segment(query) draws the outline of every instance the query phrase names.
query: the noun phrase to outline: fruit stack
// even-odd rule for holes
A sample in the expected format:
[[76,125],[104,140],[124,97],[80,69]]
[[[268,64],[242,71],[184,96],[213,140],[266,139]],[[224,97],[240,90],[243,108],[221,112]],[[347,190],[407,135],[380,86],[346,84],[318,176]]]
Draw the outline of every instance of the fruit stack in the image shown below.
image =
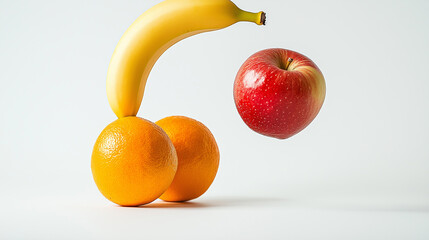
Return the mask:
[[173,116],[162,119],[155,123],[142,118],[136,117],[142,100],[148,75],[158,58],[171,46],[183,39],[199,33],[221,29],[240,21],[254,22],[260,25],[264,24],[265,16],[264,12],[254,13],[241,10],[231,0],[165,0],[142,14],[127,30],[117,45],[110,62],[107,77],[107,93],[109,104],[118,118],[104,129],[96,141],[92,155],[91,166],[94,180],[101,193],[112,202],[124,206],[136,206],[149,203],[159,198],[166,201],[186,201],[199,197],[209,188],[217,173],[219,162],[219,151],[215,139],[208,128],[196,120],[182,116]]

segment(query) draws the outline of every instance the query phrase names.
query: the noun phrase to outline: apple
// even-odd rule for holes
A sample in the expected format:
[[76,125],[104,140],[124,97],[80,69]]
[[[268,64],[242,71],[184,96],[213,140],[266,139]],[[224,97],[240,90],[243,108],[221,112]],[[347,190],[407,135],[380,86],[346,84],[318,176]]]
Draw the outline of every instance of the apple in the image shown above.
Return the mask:
[[321,72],[314,62],[307,57],[301,54],[290,50],[278,48],[273,48],[260,51],[249,57],[242,65],[237,74],[234,84],[234,99],[239,114],[248,127],[257,132],[263,135],[280,139],[286,139],[298,133],[311,123],[318,113],[321,108],[324,101],[326,90],[325,81]]

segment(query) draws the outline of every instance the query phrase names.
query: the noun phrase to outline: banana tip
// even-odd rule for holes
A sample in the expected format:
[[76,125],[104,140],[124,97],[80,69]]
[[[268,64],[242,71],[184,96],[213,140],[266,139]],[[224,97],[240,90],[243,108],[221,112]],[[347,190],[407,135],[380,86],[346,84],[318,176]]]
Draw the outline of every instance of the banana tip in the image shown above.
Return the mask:
[[265,12],[261,12],[260,20],[260,24],[262,25],[266,25],[266,13]]

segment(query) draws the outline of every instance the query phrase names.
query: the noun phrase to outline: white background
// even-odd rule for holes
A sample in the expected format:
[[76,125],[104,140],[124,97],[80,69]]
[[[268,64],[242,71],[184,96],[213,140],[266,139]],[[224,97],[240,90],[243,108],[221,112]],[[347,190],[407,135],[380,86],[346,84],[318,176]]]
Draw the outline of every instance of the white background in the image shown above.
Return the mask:
[[[122,239],[128,238],[188,239],[429,239],[429,30],[429,1],[255,1],[236,0],[235,4],[248,11],[267,11],[267,25],[263,27],[248,23],[239,23],[221,31],[206,33],[184,40],[168,50],[156,64],[149,78],[139,116],[155,121],[169,115],[184,115],[197,119],[209,127],[217,140],[221,154],[220,168],[214,183],[204,196],[187,204],[167,204],[158,201],[140,208],[119,208],[102,197],[92,180],[90,162],[92,147],[101,129],[116,119],[107,102],[105,87],[107,67],[116,44],[128,26],[143,12],[160,1],[23,1],[1,0],[0,5],[0,195],[0,239]],[[233,82],[238,68],[253,52],[272,47],[286,48],[306,54],[321,68],[327,83],[327,96],[321,112],[310,126],[296,136],[283,141],[258,135],[246,127],[236,111],[232,95]]]

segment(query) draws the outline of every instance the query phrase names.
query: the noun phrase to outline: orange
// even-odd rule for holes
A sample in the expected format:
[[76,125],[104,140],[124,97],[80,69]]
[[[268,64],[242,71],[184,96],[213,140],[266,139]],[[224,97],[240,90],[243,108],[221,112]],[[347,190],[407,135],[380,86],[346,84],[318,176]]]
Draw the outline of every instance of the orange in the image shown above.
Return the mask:
[[157,125],[147,120],[137,117],[125,117],[117,120],[108,125],[101,133],[96,141],[92,155],[91,166],[94,180],[99,190],[106,198],[115,203],[124,206],[137,206],[151,202],[159,197],[170,185],[174,177],[177,167],[177,156],[173,145],[166,133]]
[[198,197],[205,193],[212,183],[216,175],[219,164],[219,151],[214,137],[208,128],[198,121],[187,117],[179,116],[170,116],[156,122],[167,134],[173,143],[177,153],[178,159],[178,168],[175,176],[169,188],[164,192],[160,198],[165,201],[187,201]]

